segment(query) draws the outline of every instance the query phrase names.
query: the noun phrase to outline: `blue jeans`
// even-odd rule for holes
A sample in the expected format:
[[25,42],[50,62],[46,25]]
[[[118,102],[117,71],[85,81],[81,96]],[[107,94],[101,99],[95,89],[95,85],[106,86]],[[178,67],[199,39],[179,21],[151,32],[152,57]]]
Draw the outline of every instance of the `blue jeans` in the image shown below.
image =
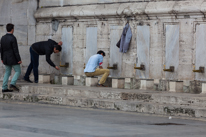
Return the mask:
[[5,65],[6,71],[4,76],[2,89],[4,90],[8,89],[8,80],[11,74],[12,67],[14,69],[15,73],[10,84],[14,85],[15,87],[16,83],[16,82],[21,73],[21,68],[19,64],[17,65]]
[[28,67],[25,75],[24,78],[28,80],[29,78],[29,74],[30,76],[32,70],[33,68],[34,79],[37,84],[38,82],[38,73],[39,59],[39,54],[38,54],[34,51],[33,50],[30,46],[30,54],[31,62]]

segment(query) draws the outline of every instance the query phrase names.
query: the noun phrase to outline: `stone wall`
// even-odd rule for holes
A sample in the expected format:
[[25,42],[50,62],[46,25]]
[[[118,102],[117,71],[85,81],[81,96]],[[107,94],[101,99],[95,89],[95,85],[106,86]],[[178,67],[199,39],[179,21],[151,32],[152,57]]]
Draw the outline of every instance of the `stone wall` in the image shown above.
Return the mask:
[[[72,64],[73,68],[72,75],[77,76],[85,75],[83,73],[86,55],[89,54],[87,49],[88,45],[87,32],[88,28],[92,28],[97,29],[97,36],[95,36],[97,46],[97,50],[104,50],[106,53],[103,66],[105,68],[115,60],[118,64],[118,71],[111,70],[111,74],[115,77],[135,77],[139,79],[156,79],[177,80],[197,80],[206,81],[205,74],[201,74],[193,73],[194,65],[196,70],[201,66],[206,66],[200,59],[205,56],[201,49],[201,45],[205,45],[204,39],[205,31],[203,31],[205,23],[206,3],[204,0],[184,0],[180,1],[154,0],[69,0],[39,0],[39,4],[37,0],[1,0],[0,5],[0,35],[2,36],[5,32],[5,24],[10,22],[15,24],[15,36],[17,37],[23,62],[22,67],[24,72],[29,62],[29,54],[28,50],[30,45],[34,42],[46,40],[49,38],[59,41],[63,39],[62,28],[72,28],[72,48]],[[128,53],[119,53],[115,45],[127,21],[129,21],[133,35]],[[53,73],[60,74],[47,64],[44,56],[40,58],[40,73]],[[61,61],[65,62],[64,55],[58,54],[52,56],[53,61],[58,65]],[[146,71],[134,70],[134,64],[144,64],[146,67]],[[168,68],[175,65],[175,73],[163,71],[164,67]],[[55,20],[59,21],[58,30],[52,29],[52,22]],[[61,68],[61,73],[66,73],[68,71],[64,68]],[[149,42],[144,42],[144,39],[149,39]],[[2,77],[3,72],[2,70],[0,75]],[[35,12],[35,18],[32,16]],[[64,35],[64,40],[67,38]],[[145,49],[144,45],[148,46]],[[39,8],[36,12],[37,6]],[[204,37],[199,38],[200,35]],[[1,63],[1,69],[3,67]]]
[[[6,34],[6,24],[11,23],[13,23],[15,26],[14,34],[17,39],[18,44],[21,58],[23,63],[21,64],[22,70],[22,74],[20,78],[24,75],[27,68],[30,62],[30,58],[29,49],[32,44],[38,40],[39,40],[38,35],[39,35],[38,31],[36,34],[36,19],[34,18],[34,14],[37,10],[38,2],[37,0],[1,0],[0,3],[0,37],[1,37]],[[40,67],[39,72],[41,73],[45,73],[58,72],[51,67],[46,63],[45,57],[41,56],[43,57],[40,57]],[[4,66],[1,62],[0,64],[0,80],[2,80],[5,71]],[[59,58],[60,54],[56,55],[53,55],[52,58],[58,66],[59,64]],[[50,37],[45,36],[42,39],[48,40],[46,39]],[[36,37],[37,35],[37,39],[36,41]],[[12,72],[13,76],[14,72]],[[52,33],[48,34],[49,35]]]
[[[54,3],[48,3],[48,0],[40,1],[41,8],[35,14],[37,21],[37,40],[41,39],[49,34],[53,38],[57,40],[61,40],[61,28],[67,26],[73,27],[73,75],[83,75],[83,70],[86,48],[86,31],[88,27],[98,27],[97,38],[97,46],[98,50],[103,49],[107,55],[104,59],[104,68],[110,63],[113,55],[117,56],[116,51],[111,53],[111,47],[115,46],[113,41],[117,39],[115,35],[111,35],[113,32],[113,28],[116,28],[115,33],[119,36],[124,26],[128,20],[132,29],[133,37],[131,42],[129,51],[127,53],[121,54],[121,59],[118,63],[122,65],[117,67],[121,70],[121,74],[117,77],[134,77],[146,79],[160,79],[164,78],[170,80],[201,80],[205,81],[206,77],[201,76],[205,74],[196,74],[192,72],[194,65],[196,65],[196,40],[196,26],[199,25],[204,24],[205,18],[205,4],[204,0],[171,1],[136,1],[100,1],[105,4],[96,4],[101,2],[90,0],[83,4],[87,5],[79,5],[78,1],[65,0]],[[144,61],[139,62],[138,47],[144,47],[143,45],[138,46],[138,43],[146,44],[142,40],[140,43],[137,39],[141,40],[141,36],[145,38],[144,28],[147,28],[147,35],[149,34],[150,41],[148,45],[147,52],[143,52],[142,56],[148,55],[150,57]],[[51,29],[51,20],[56,19],[60,22],[58,31],[54,33]],[[138,65],[143,64],[147,66],[146,73],[143,71],[133,69],[135,63]],[[171,66],[175,66],[175,73],[163,72],[164,66],[168,69]],[[141,32],[139,28],[143,27]],[[52,5],[57,7],[49,7]],[[46,33],[39,35],[38,33],[42,33]],[[111,69],[111,73],[115,72]],[[176,43],[173,42],[176,38]],[[199,65],[195,67],[198,69]],[[149,26],[149,28],[143,26]]]

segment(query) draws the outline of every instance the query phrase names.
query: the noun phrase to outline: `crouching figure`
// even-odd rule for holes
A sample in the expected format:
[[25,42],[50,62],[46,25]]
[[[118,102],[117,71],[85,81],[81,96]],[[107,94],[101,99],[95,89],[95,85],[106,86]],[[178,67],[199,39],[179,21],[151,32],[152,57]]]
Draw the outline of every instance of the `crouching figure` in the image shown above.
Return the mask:
[[97,87],[106,87],[102,84],[104,84],[106,80],[109,75],[110,71],[109,69],[103,69],[102,65],[103,63],[103,57],[105,57],[105,52],[101,50],[97,52],[98,53],[90,57],[86,65],[86,68],[84,70],[85,75],[89,77],[103,75],[101,79],[97,85]]

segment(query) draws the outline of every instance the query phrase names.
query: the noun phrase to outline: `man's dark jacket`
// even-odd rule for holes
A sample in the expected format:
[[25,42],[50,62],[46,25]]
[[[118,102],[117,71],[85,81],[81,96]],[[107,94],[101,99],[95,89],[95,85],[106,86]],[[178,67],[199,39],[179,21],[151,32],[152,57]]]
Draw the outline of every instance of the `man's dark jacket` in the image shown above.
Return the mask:
[[50,39],[48,41],[44,41],[35,43],[31,46],[32,48],[37,54],[42,55],[46,55],[46,60],[51,66],[55,67],[55,64],[51,61],[50,57],[51,55],[54,51],[54,46],[58,44],[54,41]]
[[16,37],[12,34],[8,34],[4,35],[1,39],[1,60],[3,60],[4,65],[17,65],[20,60],[21,62],[21,59],[19,53]]

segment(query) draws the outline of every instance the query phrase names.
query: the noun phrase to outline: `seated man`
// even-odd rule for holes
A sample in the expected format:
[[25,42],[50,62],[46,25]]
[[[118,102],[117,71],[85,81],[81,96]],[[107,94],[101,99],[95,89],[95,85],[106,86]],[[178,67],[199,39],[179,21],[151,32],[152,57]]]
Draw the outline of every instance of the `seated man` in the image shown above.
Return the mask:
[[[86,68],[84,69],[85,75],[89,77],[94,76],[98,76],[103,74],[102,78],[101,79],[97,85],[97,87],[106,87],[102,84],[104,84],[106,80],[109,75],[110,71],[109,69],[103,69],[101,65],[102,65],[103,61],[103,57],[105,56],[105,52],[101,50],[97,52],[98,53],[90,57],[90,60],[89,58],[87,65],[86,63]],[[99,67],[99,68],[96,67],[100,66]]]
[[39,59],[39,55],[44,55],[46,56],[46,60],[50,66],[54,67],[55,69],[59,70],[59,67],[54,64],[51,60],[50,57],[52,53],[59,53],[61,51],[62,47],[61,48],[62,43],[61,41],[58,43],[50,39],[47,41],[43,41],[32,44],[32,46],[30,48],[30,53],[31,61],[28,67],[25,75],[24,78],[25,81],[32,83],[33,82],[29,79],[29,75],[30,75],[33,68],[35,83],[38,83],[38,73]]

